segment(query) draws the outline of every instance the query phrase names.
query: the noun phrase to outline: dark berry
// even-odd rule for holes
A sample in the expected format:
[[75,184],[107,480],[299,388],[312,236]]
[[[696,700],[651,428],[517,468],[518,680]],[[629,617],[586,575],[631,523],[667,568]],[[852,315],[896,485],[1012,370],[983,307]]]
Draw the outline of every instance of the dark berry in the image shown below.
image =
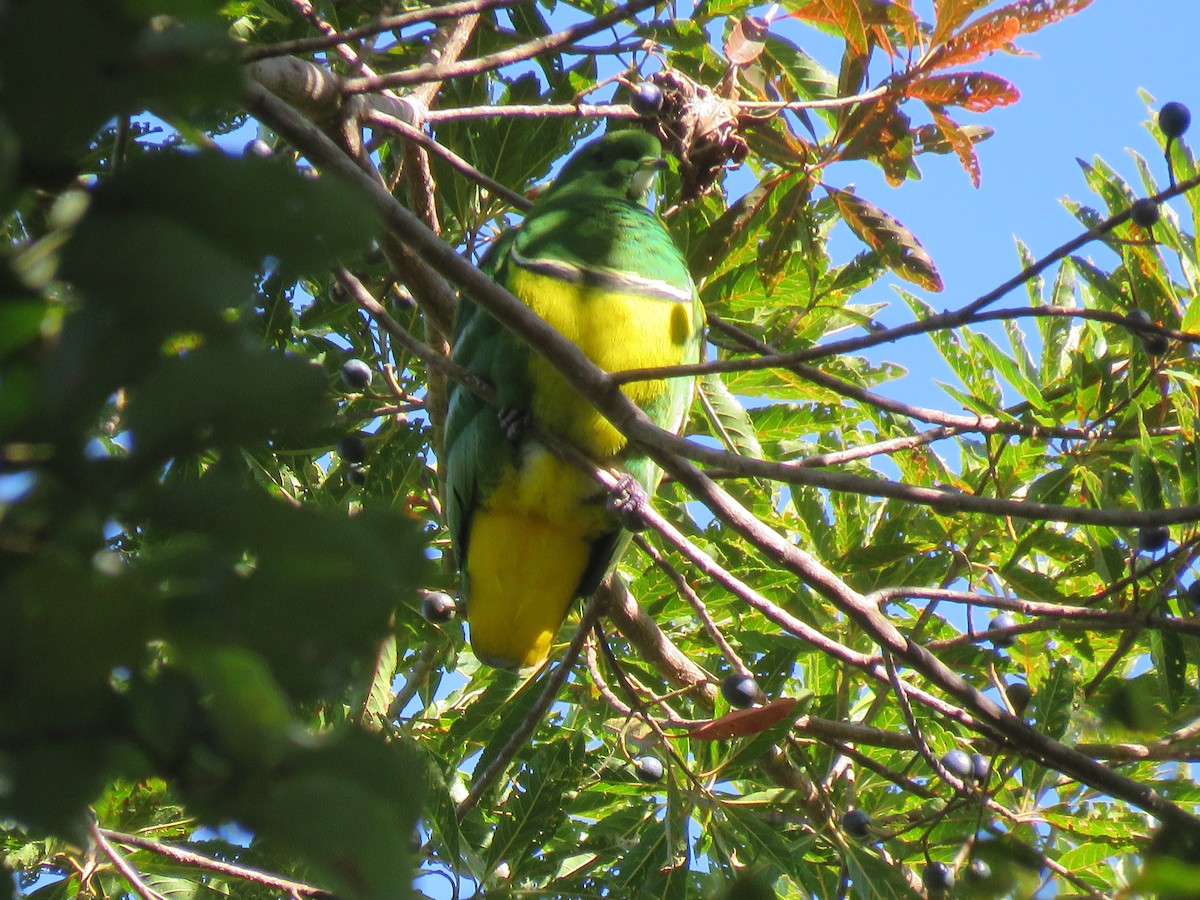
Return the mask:
[[664,774],[664,767],[662,762],[654,756],[644,756],[638,758],[635,763],[635,773],[638,779],[646,783],[652,783],[660,781]]
[[1189,600],[1199,611],[1200,609],[1200,579],[1192,583],[1187,589],[1186,593]]
[[987,757],[979,753],[971,754],[970,760],[971,764],[971,773],[974,779],[981,783],[986,782],[990,773],[990,762]]
[[860,840],[864,839],[869,836],[872,823],[871,816],[859,809],[853,809],[844,814],[841,823],[843,831],[851,837]]
[[1170,536],[1169,529],[1165,526],[1150,526],[1139,529],[1137,539],[1138,549],[1143,552],[1152,553],[1162,549],[1167,543]]
[[[1169,338],[1161,333],[1136,330],[1135,332],[1142,343],[1147,353],[1154,356],[1165,354],[1169,348]],[[1153,325],[1154,321],[1148,313],[1140,309],[1136,309],[1129,312],[1127,317],[1133,326]]]
[[429,592],[423,596],[421,609],[423,617],[428,621],[439,624],[448,622],[455,618],[457,611],[457,607],[453,598],[444,592]]
[[765,695],[752,676],[737,674],[732,674],[724,679],[721,684],[721,693],[728,703],[734,708],[743,709],[762,704],[765,700]]
[[248,142],[243,149],[243,155],[261,158],[271,158],[274,154],[274,150],[266,141],[257,138]]
[[1135,309],[1130,311],[1127,315],[1129,322],[1135,326],[1145,325],[1149,325],[1153,324],[1153,319],[1148,313],[1140,309]]
[[1152,356],[1160,356],[1166,353],[1169,348],[1169,337],[1160,333],[1150,333],[1142,336],[1142,342],[1147,353]]
[[971,757],[964,751],[960,749],[952,749],[944,754],[941,758],[941,764],[947,771],[964,781],[970,781],[972,773],[972,764]]
[[339,440],[337,444],[337,451],[340,457],[350,463],[361,463],[365,461],[367,449],[365,441],[357,435],[348,435]]
[[360,391],[368,387],[372,379],[372,372],[369,366],[363,361],[359,359],[349,359],[342,365],[340,374],[343,381],[351,390]]
[[353,463],[347,469],[345,475],[345,479],[347,483],[353,486],[361,486],[365,484],[366,480],[366,470],[361,464]]
[[928,863],[923,872],[922,881],[931,894],[940,894],[950,889],[954,883],[954,875],[949,866],[940,862]]
[[1016,623],[1009,613],[1001,612],[994,616],[989,622],[987,629],[989,633],[989,638],[995,648],[1001,649],[1011,647],[1015,641],[1015,637],[1010,634],[993,634],[997,631],[1014,627]]
[[377,240],[372,240],[367,249],[364,253],[363,260],[367,265],[376,265],[380,263],[384,260],[384,255],[381,247]]
[[661,110],[663,103],[663,94],[661,89],[658,85],[651,82],[642,82],[632,88],[631,106],[639,116],[650,118],[656,116]]
[[992,875],[992,871],[990,866],[986,861],[977,857],[972,859],[967,868],[967,874],[969,878],[981,881],[986,881],[990,879]]
[[1133,203],[1130,209],[1131,220],[1140,227],[1151,228],[1160,218],[1159,204],[1151,198],[1140,198]]
[[1031,690],[1027,683],[1018,681],[1008,684],[1005,688],[1005,694],[1016,715],[1022,715],[1027,708],[1031,700],[1032,694]]
[[769,24],[766,19],[757,16],[747,15],[741,21],[741,25],[742,33],[747,40],[758,43],[763,42],[769,33]]
[[1184,134],[1190,125],[1191,115],[1188,107],[1181,103],[1172,101],[1163,105],[1158,115],[1158,123],[1163,135],[1169,139],[1177,138]]

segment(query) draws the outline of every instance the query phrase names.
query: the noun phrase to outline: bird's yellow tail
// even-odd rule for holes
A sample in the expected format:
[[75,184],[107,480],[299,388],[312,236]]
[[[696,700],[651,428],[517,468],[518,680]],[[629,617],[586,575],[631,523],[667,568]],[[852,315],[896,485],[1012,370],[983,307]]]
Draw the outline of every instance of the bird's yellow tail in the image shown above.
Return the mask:
[[470,584],[468,614],[473,652],[482,662],[500,668],[514,669],[535,666],[544,661],[578,587],[589,558],[590,546],[581,529],[518,512],[477,510],[472,522],[466,569]]

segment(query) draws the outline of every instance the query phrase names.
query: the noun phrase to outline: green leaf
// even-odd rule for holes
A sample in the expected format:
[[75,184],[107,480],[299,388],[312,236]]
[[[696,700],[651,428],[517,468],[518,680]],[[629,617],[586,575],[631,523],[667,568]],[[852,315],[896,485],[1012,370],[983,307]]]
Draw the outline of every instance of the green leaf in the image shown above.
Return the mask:
[[714,434],[731,450],[740,455],[755,459],[764,459],[763,450],[757,436],[754,424],[737,397],[728,390],[718,373],[708,373],[698,381],[701,404]]
[[288,763],[255,790],[228,797],[208,796],[203,804],[237,817],[267,846],[281,846],[309,863],[319,874],[319,880],[343,897],[376,900],[410,897],[412,872],[410,842],[419,807],[423,779],[415,753],[398,743],[386,743],[358,732],[327,737],[311,750],[294,753]]
[[[811,202],[811,184],[807,178],[801,178],[779,198],[774,214],[765,227],[766,237],[758,244],[758,270],[766,292],[769,297],[786,272],[789,261],[796,248],[812,248],[815,243],[815,225],[812,215]],[[803,257],[808,266],[811,280],[815,280],[817,274],[807,251]]]

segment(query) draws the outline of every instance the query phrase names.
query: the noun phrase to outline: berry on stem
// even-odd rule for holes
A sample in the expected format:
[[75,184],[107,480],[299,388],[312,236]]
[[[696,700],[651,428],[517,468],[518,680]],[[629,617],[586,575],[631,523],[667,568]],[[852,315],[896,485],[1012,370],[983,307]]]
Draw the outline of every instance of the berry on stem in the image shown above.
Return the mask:
[[971,774],[976,781],[981,783],[986,782],[990,774],[990,761],[986,756],[976,753],[971,755],[970,759],[971,765]]
[[[1169,340],[1165,335],[1155,332],[1137,330],[1136,333],[1147,353],[1153,356],[1162,355],[1169,349]],[[1128,318],[1134,326],[1149,325],[1155,324],[1153,319],[1145,310],[1135,309],[1128,312]]]
[[953,870],[943,862],[928,863],[923,872],[922,881],[931,894],[939,895],[950,889],[954,883],[954,877]]
[[653,756],[644,756],[638,758],[635,763],[635,773],[638,779],[645,783],[652,783],[660,781],[664,774],[664,766],[658,758]]
[[1024,713],[1031,701],[1032,693],[1027,683],[1018,681],[1008,684],[1005,688],[1005,694],[1015,713],[1018,716]]
[[1159,221],[1160,215],[1159,204],[1151,198],[1140,198],[1133,203],[1130,209],[1131,219],[1136,225],[1145,228],[1149,228]]
[[972,859],[967,868],[967,874],[969,878],[981,881],[986,881],[990,879],[992,875],[992,871],[990,865],[981,858],[977,857]]
[[631,106],[638,115],[647,118],[652,118],[660,112],[663,104],[663,92],[659,86],[651,82],[641,82],[631,88],[632,92]]
[[437,591],[424,594],[421,609],[423,617],[428,621],[439,624],[451,621],[457,615],[457,607],[453,598],[444,592]]
[[1138,549],[1143,552],[1152,553],[1162,549],[1167,543],[1170,537],[1169,529],[1165,526],[1150,526],[1139,529],[1137,539]]
[[252,156],[260,158],[271,158],[274,154],[273,148],[265,141],[260,138],[255,138],[247,143],[243,149],[243,156]]
[[994,634],[998,631],[1014,627],[1016,623],[1012,616],[1005,612],[1000,612],[989,621],[987,628],[989,639],[995,648],[1000,649],[1011,647],[1015,642],[1015,637],[1010,634]]
[[341,379],[348,388],[355,391],[361,391],[368,387],[372,379],[372,372],[369,366],[363,361],[359,359],[350,359],[343,364],[340,371]]
[[1188,600],[1200,611],[1200,580],[1195,581],[1187,588],[1186,593]]
[[851,837],[859,840],[866,839],[869,835],[872,822],[871,817],[865,812],[859,809],[851,809],[843,815],[841,823],[843,831]]
[[721,693],[728,703],[734,708],[743,709],[763,704],[766,698],[764,693],[753,677],[735,673],[725,678],[721,684]]
[[361,463],[365,461],[367,450],[365,441],[359,435],[347,435],[339,440],[337,444],[337,451],[340,457],[350,463]]
[[943,767],[952,774],[965,782],[970,782],[972,775],[972,761],[970,756],[964,751],[960,749],[952,749],[944,754],[940,760]]
[[1191,121],[1191,113],[1187,106],[1180,102],[1172,101],[1163,105],[1158,114],[1158,123],[1163,135],[1169,139],[1179,138],[1187,131]]

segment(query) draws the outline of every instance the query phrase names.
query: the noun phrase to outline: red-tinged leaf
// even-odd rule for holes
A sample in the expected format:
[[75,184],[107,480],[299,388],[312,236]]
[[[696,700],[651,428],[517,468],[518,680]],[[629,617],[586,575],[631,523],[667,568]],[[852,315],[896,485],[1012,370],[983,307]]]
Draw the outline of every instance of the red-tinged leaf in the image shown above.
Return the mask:
[[981,178],[981,172],[978,157],[974,150],[974,144],[969,135],[964,132],[959,124],[955,122],[941,110],[934,106],[929,106],[935,124],[942,136],[948,143],[960,160],[974,187],[979,189]]
[[944,284],[932,259],[913,234],[891,215],[850,192],[825,186],[843,219],[855,234],[872,249],[879,252],[885,264],[902,278],[933,292],[940,292]]
[[1018,19],[1020,34],[1030,34],[1079,12],[1091,4],[1094,0],[1018,0],[980,17],[971,27],[987,26],[989,22],[1010,18]]
[[1018,89],[1007,80],[993,74],[981,72],[956,73],[930,76],[918,79],[907,85],[905,92],[908,97],[944,106],[960,106],[975,112],[985,112],[997,106],[1006,106],[1016,102],[1020,96]]
[[987,4],[991,0],[935,0],[935,27],[929,43],[934,47],[938,47],[947,39],[976,11]]
[[930,71],[969,64],[1010,45],[1021,32],[1021,22],[1012,15],[999,18],[985,17],[972,24],[932,52],[921,68]]
[[891,186],[898,186],[907,178],[911,170],[914,151],[914,138],[909,117],[898,108],[895,96],[885,96],[871,105],[863,104],[856,106],[847,115],[844,123],[839,129],[839,134],[848,136],[841,156],[845,159],[869,158],[877,162]]
[[886,39],[886,31],[880,25],[891,26],[901,37],[905,45],[911,47],[916,45],[919,39],[921,23],[920,17],[912,9],[911,0],[893,0],[884,4],[875,4],[870,7],[869,24],[876,26],[873,30],[882,47],[891,55],[890,41]]
[[813,0],[788,15],[803,20],[835,27],[855,53],[865,53],[868,48],[867,36],[862,14],[856,0]]
[[732,66],[743,66],[753,61],[762,53],[765,43],[762,37],[765,33],[765,29],[758,28],[762,21],[752,22],[751,17],[747,16],[738,20],[725,43],[724,48],[725,57]]
[[760,707],[733,711],[723,716],[693,727],[687,733],[689,737],[704,740],[723,740],[757,734],[784,720],[792,711],[798,702],[798,698],[779,698]]

